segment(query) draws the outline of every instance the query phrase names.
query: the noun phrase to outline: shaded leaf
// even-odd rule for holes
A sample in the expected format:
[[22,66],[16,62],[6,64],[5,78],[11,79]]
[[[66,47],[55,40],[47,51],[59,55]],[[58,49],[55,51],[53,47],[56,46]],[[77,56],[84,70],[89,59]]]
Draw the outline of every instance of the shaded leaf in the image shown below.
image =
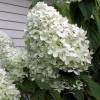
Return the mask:
[[87,20],[85,24],[84,24],[86,31],[87,29],[87,34],[88,38],[90,41],[90,46],[94,51],[95,52],[100,45],[100,34],[97,26],[95,20],[91,19],[88,21]]
[[77,22],[78,26],[80,26],[81,27],[83,23],[84,19],[84,16],[83,16],[81,11],[77,2],[73,3],[71,3],[70,6],[70,13],[71,17],[70,15],[72,23],[76,24]]
[[100,34],[100,8],[97,4],[96,8],[93,13],[95,20]]
[[96,99],[92,97],[88,97],[88,100],[96,100]]
[[62,100],[75,100],[77,99],[73,96],[72,92],[70,92],[66,91],[66,93],[64,90],[64,94],[62,96]]
[[54,3],[55,8],[64,16],[67,16],[68,18],[70,10],[69,8],[69,4],[63,3],[65,2],[61,2],[57,3],[58,2]]
[[90,16],[91,17],[94,7],[94,2],[92,1],[84,1],[79,3],[79,7],[82,13],[86,20],[89,20]]
[[72,93],[77,100],[84,100],[84,94],[82,90],[73,90]]
[[46,100],[45,97],[45,91],[39,90],[37,90],[34,95],[32,95],[30,100]]
[[96,100],[100,100],[100,86],[90,78],[88,76],[84,75],[83,74],[82,78],[84,81],[84,83],[85,81],[88,87],[87,90],[88,88],[88,93],[91,97],[92,96],[96,98]]
[[60,95],[57,91],[53,90],[52,90],[50,91],[49,92],[51,96],[52,96],[53,100],[62,100]]
[[40,80],[36,80],[36,82],[40,89],[42,89],[49,90],[50,88],[49,84],[46,82],[41,82]]
[[33,82],[28,79],[24,79],[23,83],[21,84],[20,85],[20,89],[24,92],[29,92],[34,93],[37,86],[35,82]]

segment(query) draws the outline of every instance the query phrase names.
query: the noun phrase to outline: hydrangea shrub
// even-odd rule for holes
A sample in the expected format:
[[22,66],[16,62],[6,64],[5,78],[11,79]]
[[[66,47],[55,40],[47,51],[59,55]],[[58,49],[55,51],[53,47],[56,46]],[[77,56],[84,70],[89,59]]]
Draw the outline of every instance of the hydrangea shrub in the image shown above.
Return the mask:
[[23,77],[24,77],[25,73],[24,73],[23,69],[26,65],[26,63],[25,63],[27,58],[26,57],[26,52],[24,49],[23,51],[14,47],[13,44],[12,40],[10,39],[8,35],[1,31],[0,32],[0,60],[1,64],[8,72],[12,78],[13,79],[17,81],[18,80]]
[[[21,50],[14,47],[12,40],[4,33],[0,31],[0,100],[42,100],[68,100],[77,100],[92,99],[92,97],[98,100],[100,99],[100,93],[97,91],[100,91],[100,87],[96,82],[95,83],[91,77],[93,73],[93,66],[91,62],[92,57],[91,56],[92,53],[89,44],[90,46],[89,40],[87,39],[89,32],[89,30],[85,31],[84,26],[82,27],[77,26],[77,24],[73,24],[72,25],[73,21],[69,21],[69,17],[63,17],[63,12],[62,15],[58,11],[60,10],[58,9],[54,9],[57,7],[48,6],[46,3],[42,2],[38,2],[31,10],[30,8],[27,18],[27,24],[25,40],[26,45],[25,49]],[[77,6],[81,4],[83,5],[82,8],[87,1],[76,2],[79,0],[68,0],[64,3],[63,2],[61,8],[64,4],[64,7],[67,5],[66,3],[71,3],[67,6]],[[65,8],[64,9],[60,9],[61,11],[62,12]],[[81,7],[82,13],[86,10],[83,11]],[[76,7],[75,9],[80,9]],[[88,20],[91,22],[91,19]],[[95,33],[94,29],[93,32]],[[95,27],[92,28],[95,29]],[[64,15],[65,16],[66,12]],[[91,25],[93,24],[92,22]]]
[[[86,31],[84,31],[81,27],[80,29],[77,25],[71,24],[69,23],[67,18],[62,16],[54,7],[50,6],[49,6],[43,2],[39,2],[29,11],[27,19],[28,20],[26,32],[27,32],[26,39],[27,46],[29,54],[30,64],[29,63],[30,75],[32,79],[33,80],[38,79],[42,81],[49,80],[58,80],[60,77],[59,71],[61,70],[65,72],[73,72],[77,75],[79,75],[79,73],[87,70],[91,63],[91,54],[89,51],[89,42],[86,36]],[[59,85],[55,84],[58,86],[62,84],[66,84],[69,88],[68,82],[64,82],[64,80],[59,81],[61,82],[55,82],[53,83],[58,83]],[[63,85],[61,86],[64,87]]]
[[2,68],[0,68],[0,100],[20,100],[20,93],[15,86],[15,83],[14,85],[12,80],[10,80],[10,79],[7,75],[4,69]]
[[[45,69],[48,74],[48,76],[52,76],[53,78],[53,71],[55,74],[56,70],[61,70],[71,72],[71,71],[76,72],[81,72],[87,70],[89,66],[91,63],[91,56],[89,50],[89,41],[87,40],[86,33],[82,28],[77,27],[77,25],[73,25],[68,23],[68,19],[63,17],[52,7],[42,2],[40,2],[31,10],[30,11],[28,15],[28,19],[27,32],[28,32],[27,39],[31,39],[30,43],[30,47],[33,51],[33,56],[32,54],[34,65],[33,69],[33,73],[34,75],[36,71],[38,75],[38,72],[42,73],[43,72],[36,68],[40,68],[40,70],[42,70],[42,66],[44,67],[43,70]],[[43,75],[46,76],[46,73]],[[37,71],[34,70],[39,70]],[[47,71],[46,69],[47,67]],[[51,73],[50,71],[51,69]]]

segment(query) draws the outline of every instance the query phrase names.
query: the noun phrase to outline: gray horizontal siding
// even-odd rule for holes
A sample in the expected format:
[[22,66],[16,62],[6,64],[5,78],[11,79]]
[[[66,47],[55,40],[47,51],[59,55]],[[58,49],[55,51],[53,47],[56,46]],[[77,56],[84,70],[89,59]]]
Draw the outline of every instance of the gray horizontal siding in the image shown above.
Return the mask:
[[28,8],[21,7],[8,4],[4,3],[0,3],[0,11],[4,12],[2,11],[7,12],[9,12],[19,14],[27,15],[28,9]]
[[28,10],[28,9],[31,4],[31,1],[27,0],[0,0],[0,30],[1,30],[8,34],[13,40],[15,46],[19,48],[20,46],[20,48],[24,46],[25,45],[24,42],[23,38],[24,34],[24,30],[26,26],[27,16],[26,18]]
[[22,30],[22,32],[25,28],[26,24],[21,23],[13,22],[8,21],[0,20],[0,28],[13,29],[18,30]]
[[12,39],[16,47],[24,47],[25,45],[24,40],[22,39]]
[[11,38],[16,38],[23,39],[24,35],[24,32],[22,31],[11,30],[7,30],[3,29],[1,30],[8,34]]
[[0,12],[0,19],[5,20],[13,21],[20,22],[24,22],[25,24],[26,20],[26,16],[22,16],[22,15],[15,14],[4,12]]
[[[24,30],[26,26],[27,17],[26,17],[28,12],[28,8],[29,8],[31,4],[31,0],[0,0],[0,30],[4,31],[6,33],[11,37],[13,41],[15,46],[18,48],[23,48],[25,45],[23,38],[24,36]],[[51,5],[50,0],[43,0],[46,2],[50,5]]]
[[15,5],[23,7],[27,7],[27,9],[30,5],[30,4],[29,0],[0,0],[1,3],[7,3],[13,5]]

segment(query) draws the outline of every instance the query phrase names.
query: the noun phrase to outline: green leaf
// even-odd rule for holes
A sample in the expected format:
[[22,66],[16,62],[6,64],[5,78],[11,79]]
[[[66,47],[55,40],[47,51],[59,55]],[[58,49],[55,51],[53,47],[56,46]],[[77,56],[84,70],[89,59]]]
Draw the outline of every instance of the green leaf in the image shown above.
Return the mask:
[[77,100],[84,100],[84,94],[82,90],[73,90],[72,93]]
[[67,91],[65,92],[64,90],[64,93],[62,97],[63,99],[61,100],[76,100],[76,99],[71,91]]
[[58,1],[60,2],[54,2],[54,6],[62,15],[62,16],[66,17],[66,15],[68,19],[71,20],[70,17],[70,10],[69,6],[71,6],[63,1]]
[[82,13],[86,20],[90,20],[89,19],[91,16],[93,12],[94,6],[94,2],[92,1],[84,1],[79,3],[79,7]]
[[34,93],[36,88],[37,87],[35,82],[33,82],[28,79],[24,79],[23,83],[19,85],[21,86],[20,87],[21,91],[25,92],[29,92]]
[[36,82],[40,89],[42,89],[49,90],[50,88],[49,84],[46,82],[41,82],[40,80],[36,80]]
[[99,46],[100,48],[100,34],[96,23],[95,20],[91,19],[88,21],[87,20],[85,24],[84,25],[86,31],[87,29],[87,34],[88,38],[90,41],[90,46],[94,51],[95,52],[98,48]]
[[[81,27],[83,23],[84,20],[84,16],[83,16],[81,11],[77,2],[73,3],[71,3],[70,6],[70,13],[71,17],[70,15],[72,23],[76,24],[77,22],[78,26],[80,26]],[[77,12],[77,13],[76,14],[76,12]]]
[[93,13],[96,23],[98,27],[99,32],[100,34],[100,7],[97,6]]
[[50,95],[46,94],[45,96],[45,100],[52,100],[52,97]]
[[53,100],[62,100],[60,95],[57,91],[53,90],[52,90],[50,91],[49,92],[51,96],[52,96]]
[[96,0],[97,6],[100,7],[100,0]]
[[96,100],[96,99],[92,97],[88,97],[88,100]]
[[95,97],[97,99],[95,100],[100,100],[100,86],[90,78],[88,76],[84,75],[83,74],[82,78],[84,81],[84,83],[85,81],[88,87],[87,90],[88,90],[88,94],[91,96]]
[[32,95],[30,100],[46,100],[45,97],[45,91],[39,90],[37,90],[34,95]]

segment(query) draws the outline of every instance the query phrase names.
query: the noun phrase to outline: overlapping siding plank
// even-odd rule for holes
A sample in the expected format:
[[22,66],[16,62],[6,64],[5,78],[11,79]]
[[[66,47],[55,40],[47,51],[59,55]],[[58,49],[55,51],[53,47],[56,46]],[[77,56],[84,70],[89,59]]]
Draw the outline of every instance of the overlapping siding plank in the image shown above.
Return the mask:
[[26,23],[27,19],[26,16],[24,16],[16,14],[8,13],[4,12],[0,12],[0,19],[5,20],[13,21]]
[[13,41],[15,46],[18,48],[23,48],[25,45],[23,38],[25,33],[24,34],[24,30],[26,26],[27,17],[28,9],[29,8],[31,4],[31,0],[0,0],[0,30],[4,31],[6,33],[11,37]]
[[25,45],[24,40],[22,39],[12,39],[15,45],[15,46],[20,47],[24,47]]
[[20,6],[27,7],[29,7],[31,3],[31,1],[27,0],[0,0],[1,3],[7,3]]
[[22,23],[18,23],[14,22],[4,21],[0,20],[0,28],[4,29],[4,28],[8,29],[17,30],[22,30],[23,31],[24,30],[26,25]]
[[0,11],[5,12],[9,12],[18,14],[27,15],[28,9],[29,8],[25,8],[17,6],[7,4],[1,3],[0,4]]
[[12,39],[15,38],[23,39],[24,37],[24,33],[25,35],[24,31],[20,31],[12,30],[5,30],[3,29],[1,30],[8,34],[8,37],[9,35]]

